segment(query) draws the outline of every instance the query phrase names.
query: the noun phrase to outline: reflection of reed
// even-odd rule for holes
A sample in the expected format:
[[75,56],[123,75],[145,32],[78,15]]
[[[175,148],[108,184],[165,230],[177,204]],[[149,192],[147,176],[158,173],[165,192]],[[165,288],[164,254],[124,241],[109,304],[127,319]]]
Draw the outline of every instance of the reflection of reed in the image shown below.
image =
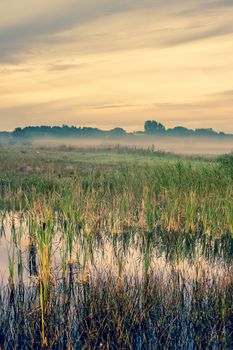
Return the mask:
[[[171,270],[181,271],[185,279],[193,279],[201,271],[207,271],[212,278],[221,279],[221,275],[231,266],[231,257],[232,237],[228,235],[222,235],[219,239],[204,234],[200,237],[189,234],[175,233],[166,233],[158,229],[150,232],[128,231],[120,234],[100,233],[95,233],[89,228],[75,230],[75,225],[72,226],[72,246],[69,242],[70,235],[66,228],[64,233],[55,220],[53,226],[49,229],[55,232],[48,236],[32,236],[26,220],[18,222],[15,216],[15,224],[12,230],[9,218],[4,223],[5,236],[1,238],[2,246],[7,248],[10,241],[12,253],[14,248],[14,256],[9,252],[9,257],[2,255],[1,260],[2,271],[8,267],[12,275],[17,268],[17,279],[26,281],[30,277],[37,277],[39,273],[38,258],[38,252],[39,246],[45,253],[45,257],[48,256],[52,268],[56,268],[58,274],[61,266],[65,274],[68,265],[78,265],[81,272],[80,279],[85,281],[88,274],[104,273],[111,268],[112,275],[119,276],[119,284],[125,276],[137,275],[141,278],[157,271],[169,274]],[[28,276],[23,264],[27,258]],[[48,253],[44,249],[48,247],[48,241],[50,246]],[[33,233],[37,235],[36,224]]]
[[32,276],[37,276],[38,274],[37,264],[37,260],[36,255],[37,257],[37,251],[36,244],[33,242],[32,241],[29,245],[28,250],[28,266],[30,278]]

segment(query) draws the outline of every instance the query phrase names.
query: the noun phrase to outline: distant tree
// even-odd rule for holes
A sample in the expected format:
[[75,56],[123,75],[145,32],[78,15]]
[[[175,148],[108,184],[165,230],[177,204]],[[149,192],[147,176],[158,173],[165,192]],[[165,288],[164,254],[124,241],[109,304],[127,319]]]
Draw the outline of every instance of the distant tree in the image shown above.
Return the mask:
[[164,132],[165,130],[165,126],[159,122],[153,120],[150,120],[146,121],[144,125],[144,129],[145,133],[149,134],[160,133]]
[[121,136],[127,133],[126,132],[123,128],[122,128],[119,127],[115,128],[109,131],[110,134],[116,136]]
[[0,132],[0,137],[2,140],[5,134],[8,138],[12,137],[15,141],[27,139],[27,143],[28,142],[36,138],[44,138],[49,137],[60,138],[73,137],[71,138],[82,137],[86,138],[91,137],[103,137],[103,136],[116,138],[120,136],[127,135],[130,137],[140,135],[142,134],[147,135],[161,135],[159,134],[178,136],[180,137],[185,136],[203,136],[233,137],[233,135],[229,134],[225,134],[222,132],[217,132],[210,128],[208,129],[196,129],[195,131],[181,126],[174,127],[173,129],[165,129],[164,125],[154,120],[149,120],[145,122],[144,131],[136,131],[132,133],[127,133],[124,129],[120,127],[114,128],[111,130],[102,130],[97,128],[89,127],[78,127],[65,125],[59,126],[48,126],[44,125],[40,126],[28,126],[24,128],[17,127],[13,132],[5,133]]
[[168,129],[167,132],[169,135],[178,136],[187,136],[192,134],[194,132],[191,130],[181,126],[178,126],[171,129]]
[[219,134],[211,128],[201,128],[199,129],[195,129],[195,135],[198,136],[214,136]]
[[18,127],[13,131],[12,135],[15,137],[20,137],[24,135],[24,129],[23,129],[19,127]]

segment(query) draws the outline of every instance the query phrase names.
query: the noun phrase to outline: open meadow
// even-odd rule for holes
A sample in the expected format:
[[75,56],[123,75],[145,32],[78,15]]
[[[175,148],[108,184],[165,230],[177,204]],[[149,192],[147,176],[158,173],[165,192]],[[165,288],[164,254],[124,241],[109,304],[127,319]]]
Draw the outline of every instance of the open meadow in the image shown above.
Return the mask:
[[233,155],[208,158],[180,156],[147,150],[83,150],[19,149],[2,149],[0,153],[0,349],[144,349],[198,350],[205,349],[233,349]]

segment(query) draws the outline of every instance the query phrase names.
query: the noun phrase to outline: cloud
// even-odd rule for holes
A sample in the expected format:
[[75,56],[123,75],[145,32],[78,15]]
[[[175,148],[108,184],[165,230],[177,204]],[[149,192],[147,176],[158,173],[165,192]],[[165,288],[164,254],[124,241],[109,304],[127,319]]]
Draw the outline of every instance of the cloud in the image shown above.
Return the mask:
[[[121,0],[117,1],[107,0],[86,0],[85,3],[81,0],[63,0],[59,3],[54,3],[54,7],[48,12],[46,12],[46,2],[42,3],[45,8],[44,12],[37,14],[36,13],[32,16],[10,25],[6,25],[0,28],[0,45],[1,49],[0,56],[1,61],[7,61],[7,60],[15,62],[16,56],[18,54],[31,46],[34,46],[36,42],[39,43],[47,40],[54,35],[89,22],[94,21],[101,17],[105,17],[109,15],[123,11],[127,11],[131,9],[137,9],[143,6],[145,8],[153,5],[153,0],[146,0],[142,6],[139,0],[129,1],[125,1]],[[25,13],[27,6],[27,1],[24,0],[22,4],[22,9],[25,5]],[[13,6],[9,0],[9,7],[12,7],[12,11],[14,11],[14,4]],[[0,12],[0,21],[4,16],[4,12]]]
[[220,91],[216,93],[207,95],[207,97],[212,98],[210,99],[215,99],[215,101],[217,97],[218,100],[223,100],[230,99],[232,102],[233,96],[233,88],[232,90],[228,90]]
[[50,64],[48,67],[48,71],[53,71],[57,72],[58,71],[62,71],[71,70],[75,68],[80,68],[87,67],[88,65],[87,63],[79,64],[73,64],[57,63],[53,63],[55,64]]
[[[231,91],[220,91],[217,93],[204,96],[201,98],[191,102],[177,103],[164,102],[140,103],[129,104],[120,101],[116,103],[101,102],[97,103],[79,102],[74,98],[67,98],[40,103],[28,103],[12,106],[5,108],[0,108],[0,118],[2,121],[2,129],[12,129],[17,126],[40,125],[74,124],[79,125],[98,125],[102,127],[118,125],[127,128],[137,129],[139,125],[143,126],[144,121],[148,118],[156,119],[170,126],[181,125],[189,127],[195,126],[196,127],[211,127],[228,132],[233,132],[231,125],[233,109],[232,102],[233,90]],[[116,119],[112,116],[116,115]]]
[[[142,29],[141,20],[147,29],[147,24],[145,20],[145,12],[147,16],[150,24],[153,20],[151,13],[154,18],[154,22],[160,24],[160,17],[164,23],[172,18],[176,23],[167,27],[162,24],[159,29],[162,31],[160,41],[155,32],[153,34],[146,30],[140,35],[137,30],[137,25],[130,30],[132,41],[135,48],[140,48],[144,38],[145,46],[150,40],[150,45],[154,47],[176,45],[232,33],[233,29],[232,21],[224,19],[223,23],[206,23],[204,10],[210,12],[222,10],[226,8],[233,8],[231,0],[211,1],[198,0],[189,2],[182,0],[175,0],[171,2],[165,2],[161,0],[86,0],[62,0],[58,2],[51,0],[47,2],[40,1],[43,11],[30,12],[28,17],[26,17],[28,0],[22,0],[22,6],[24,13],[15,22],[1,26],[0,31],[0,62],[5,63],[14,63],[22,59],[24,54],[28,52],[33,54],[36,47],[44,44],[57,45],[64,43],[64,39],[61,34],[72,29],[81,27],[86,24],[97,22],[97,26],[100,25],[99,20],[105,18],[127,14],[128,23],[132,22],[130,17],[137,13],[138,26]],[[91,40],[87,30],[87,37],[77,35],[77,44],[88,51],[87,43],[85,46],[86,37],[93,44],[95,38],[99,43],[102,39],[106,44],[105,49],[116,50],[126,46],[124,39],[119,37],[115,31],[115,35],[111,32],[103,33],[104,38],[93,36]],[[193,24],[190,20],[190,15],[196,16],[199,22],[195,30]],[[179,30],[179,18],[181,21],[183,16],[186,20],[186,25],[181,25],[181,30]],[[11,8],[14,12],[14,4],[9,0],[8,10]],[[0,22],[4,15],[4,11],[0,12]],[[69,42],[70,39],[66,35],[65,40]],[[107,34],[109,37],[109,43],[106,39]],[[127,37],[129,47],[131,42]],[[167,30],[171,31],[167,36]],[[116,18],[121,24],[120,19]],[[98,48],[94,45],[96,51]],[[201,30],[197,28],[200,26]]]
[[189,2],[189,7],[181,10],[176,13],[183,16],[200,16],[200,14],[207,13],[216,13],[216,11],[225,10],[230,8],[230,10],[233,6],[232,0],[200,0]]
[[[201,118],[213,118],[213,127],[222,121],[223,129],[229,129],[232,124],[233,63],[232,59],[233,49],[233,2],[226,0],[174,0],[170,1],[158,0],[46,0],[22,0],[18,3],[14,0],[0,0],[0,112],[1,128],[14,127],[18,125],[37,124],[71,123],[78,119],[83,125],[98,124],[131,126],[143,124],[145,118],[155,117],[165,121],[172,117],[176,121],[180,118],[188,123],[201,122]],[[224,127],[225,120],[229,121]]]
[[232,108],[232,114],[233,112],[233,107],[232,103],[233,95],[233,90],[228,90],[226,91],[220,91],[212,94],[208,94],[201,97],[203,98],[197,99],[194,101],[183,103],[160,103],[154,102],[153,106],[160,109],[179,110],[190,110],[188,111],[201,109],[203,110],[206,109],[208,110],[213,109],[213,110],[220,107],[224,105],[226,108],[227,106]]
[[215,37],[213,38],[219,37],[233,33],[233,27],[232,23],[226,23],[225,25],[217,26],[213,28],[210,29],[206,28],[202,29],[201,31],[199,30],[195,32],[185,33],[178,36],[173,36],[168,39],[165,39],[162,44],[165,46],[173,46],[186,43],[190,43],[196,41],[209,39]]

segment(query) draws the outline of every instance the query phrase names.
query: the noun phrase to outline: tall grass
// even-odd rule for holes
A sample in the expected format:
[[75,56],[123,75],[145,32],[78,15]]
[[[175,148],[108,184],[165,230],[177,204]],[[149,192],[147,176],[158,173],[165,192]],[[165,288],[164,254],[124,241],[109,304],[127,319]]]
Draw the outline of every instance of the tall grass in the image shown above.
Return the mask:
[[3,160],[0,171],[1,240],[8,245],[8,282],[4,281],[0,290],[0,347],[4,349],[38,349],[43,348],[98,349],[230,349],[233,345],[233,282],[232,275],[233,239],[233,179],[229,160],[197,160],[142,157],[136,165],[131,157],[123,161],[116,155],[109,160],[103,159],[98,162],[78,160],[79,154],[69,154],[68,160],[65,153],[45,153],[39,154],[22,154],[28,170],[20,168],[15,154],[0,155]]

